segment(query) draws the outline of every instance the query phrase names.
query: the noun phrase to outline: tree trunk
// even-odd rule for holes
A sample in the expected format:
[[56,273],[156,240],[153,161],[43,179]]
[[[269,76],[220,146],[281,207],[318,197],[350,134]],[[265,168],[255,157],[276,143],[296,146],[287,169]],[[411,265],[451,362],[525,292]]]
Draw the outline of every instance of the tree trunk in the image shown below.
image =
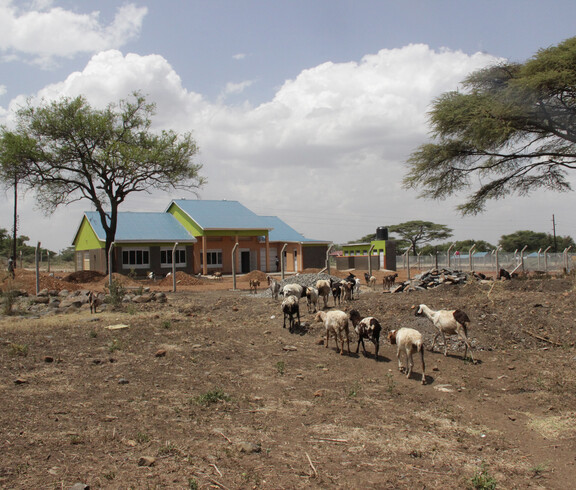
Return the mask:
[[13,230],[12,251],[12,255],[14,262],[14,267],[16,267],[17,251],[17,203],[18,193],[17,191],[18,179],[16,176],[14,179],[14,203]]

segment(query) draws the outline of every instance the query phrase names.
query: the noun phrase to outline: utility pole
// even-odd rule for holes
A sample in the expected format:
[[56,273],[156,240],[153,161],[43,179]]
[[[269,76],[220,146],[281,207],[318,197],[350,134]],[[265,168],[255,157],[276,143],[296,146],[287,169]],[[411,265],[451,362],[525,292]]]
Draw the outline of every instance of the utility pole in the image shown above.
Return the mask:
[[555,217],[553,213],[552,217],[553,231],[553,241],[554,251],[556,254],[557,250],[557,245],[556,234]]

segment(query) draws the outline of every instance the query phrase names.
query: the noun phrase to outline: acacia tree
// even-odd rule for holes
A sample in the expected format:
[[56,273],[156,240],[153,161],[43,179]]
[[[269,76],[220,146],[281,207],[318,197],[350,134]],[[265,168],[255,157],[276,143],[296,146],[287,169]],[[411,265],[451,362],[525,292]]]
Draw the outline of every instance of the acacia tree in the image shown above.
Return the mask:
[[475,214],[484,210],[487,201],[502,198],[510,194],[527,195],[532,191],[541,188],[557,191],[571,190],[567,172],[576,168],[576,36],[556,46],[541,50],[525,63],[503,63],[480,70],[469,75],[463,82],[464,92],[454,91],[443,94],[434,101],[429,115],[434,142],[421,145],[408,159],[409,172],[404,179],[404,187],[421,190],[420,197],[442,199],[466,189],[472,190],[466,201],[457,208],[464,214]]
[[443,240],[452,236],[452,230],[446,226],[428,221],[413,220],[388,227],[389,231],[397,234],[404,240],[409,242],[414,254],[417,254],[418,245],[421,244],[429,243],[436,240]]
[[554,236],[548,233],[529,231],[531,230],[520,230],[511,234],[500,236],[499,244],[505,252],[512,252],[523,249],[526,245],[526,252],[534,252],[540,249],[544,250],[550,246],[554,252],[559,250],[563,250],[568,247],[575,247],[574,240],[569,236]]
[[21,145],[20,162],[27,170],[21,182],[35,190],[38,204],[45,212],[50,213],[60,206],[85,199],[91,202],[98,213],[106,235],[106,252],[115,240],[119,207],[130,194],[155,189],[167,191],[173,189],[196,190],[206,182],[199,174],[202,166],[191,161],[199,150],[190,133],[180,135],[172,131],[152,132],[151,127],[155,106],[148,103],[143,95],[135,91],[130,100],[123,100],[116,104],[110,104],[104,109],[96,109],[90,106],[84,97],[65,98],[35,107],[30,104],[16,112],[17,127],[13,132],[3,128],[0,137],[7,143],[10,152],[10,141],[33,141],[33,145]]
[[12,186],[14,199],[12,236],[10,253],[16,260],[18,241],[17,237],[18,221],[18,186],[21,180],[28,174],[27,167],[27,155],[34,146],[34,142],[29,138],[8,132],[3,131],[0,135],[0,180],[8,190]]

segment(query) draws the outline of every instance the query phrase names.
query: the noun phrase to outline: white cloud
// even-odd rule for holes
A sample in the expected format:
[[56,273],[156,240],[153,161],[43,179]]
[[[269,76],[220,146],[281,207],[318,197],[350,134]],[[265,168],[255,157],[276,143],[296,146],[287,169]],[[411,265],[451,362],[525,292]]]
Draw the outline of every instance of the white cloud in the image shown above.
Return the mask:
[[229,82],[226,85],[224,93],[225,95],[230,94],[238,94],[242,93],[245,89],[251,86],[254,82],[252,81],[245,81],[237,83]]
[[[401,181],[406,169],[403,163],[411,152],[426,139],[428,131],[425,115],[433,98],[444,91],[453,90],[468,73],[498,60],[486,54],[469,55],[448,50],[434,51],[423,45],[411,45],[400,49],[384,50],[350,63],[327,63],[305,70],[292,80],[286,81],[272,100],[259,106],[228,106],[222,101],[210,104],[199,94],[185,90],[178,75],[163,57],[156,55],[142,56],[111,50],[96,54],[81,72],[74,73],[60,83],[46,87],[36,95],[48,99],[65,95],[85,94],[98,107],[122,98],[139,89],[158,105],[156,127],[193,132],[201,151],[198,159],[209,182],[201,194],[202,199],[237,199],[259,214],[276,214],[308,237],[344,242],[374,232],[377,226],[394,224],[413,219],[424,219],[454,227],[456,239],[473,238],[496,242],[500,235],[520,229],[541,230],[533,223],[549,221],[550,204],[542,193],[522,202],[523,211],[511,201],[491,203],[486,214],[476,218],[461,218],[453,210],[455,202],[435,202],[416,200],[416,193],[402,190]],[[49,222],[34,222],[34,227],[24,228],[32,219],[22,219],[23,233],[36,240],[35,234],[59,243],[44,245],[57,249],[68,246],[74,230],[69,227],[89,205],[82,203],[58,212]],[[178,191],[174,196],[144,194],[135,196],[125,203],[123,210],[163,210],[172,197],[194,197]],[[561,195],[554,201],[559,207],[568,202],[568,195]],[[31,204],[27,202],[22,205],[22,214],[31,213]],[[24,100],[12,100],[12,107]],[[49,232],[57,226],[59,233]]]
[[0,5],[0,50],[5,60],[20,56],[42,66],[47,67],[54,63],[54,59],[59,57],[70,58],[79,53],[93,53],[103,50],[121,46],[139,34],[147,9],[133,4],[127,4],[119,8],[111,24],[107,26],[101,24],[98,10],[88,14],[78,14],[59,7],[53,7],[50,1],[35,2],[34,7],[26,11],[20,11],[12,0],[1,0]]
[[247,55],[244,53],[239,53],[234,55],[231,57],[235,60],[241,60],[245,59]]

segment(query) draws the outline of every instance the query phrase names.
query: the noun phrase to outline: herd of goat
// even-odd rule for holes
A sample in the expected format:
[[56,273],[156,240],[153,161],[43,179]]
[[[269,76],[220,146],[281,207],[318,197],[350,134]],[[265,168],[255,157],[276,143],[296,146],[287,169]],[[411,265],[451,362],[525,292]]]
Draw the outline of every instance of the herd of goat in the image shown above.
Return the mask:
[[[330,336],[334,337],[337,348],[342,356],[345,341],[350,354],[349,326],[351,322],[358,339],[356,354],[361,345],[366,356],[365,340],[373,343],[375,347],[375,359],[378,360],[379,347],[382,328],[376,317],[363,317],[357,310],[353,309],[347,313],[337,309],[327,311],[329,297],[333,297],[335,308],[343,301],[352,299],[359,292],[360,281],[351,274],[346,279],[338,281],[331,279],[319,279],[314,287],[307,287],[296,283],[283,285],[268,275],[268,284],[273,298],[278,299],[282,295],[283,328],[287,323],[290,332],[294,331],[296,324],[300,325],[300,298],[307,298],[308,313],[315,313],[314,321],[323,323],[325,330],[325,347],[328,348]],[[462,310],[434,310],[423,304],[414,307],[416,316],[425,315],[434,325],[436,332],[431,349],[433,350],[440,335],[444,344],[444,355],[447,355],[446,335],[457,335],[465,344],[464,359],[470,351],[470,359],[475,363],[467,333],[469,318]],[[418,353],[421,359],[422,371],[421,383],[426,384],[423,337],[421,333],[415,329],[403,327],[397,330],[390,331],[387,336],[390,343],[397,346],[398,369],[410,378],[414,364],[413,355]],[[384,278],[382,285],[392,287],[398,274],[390,274]],[[368,286],[374,288],[376,278],[365,273],[365,279]],[[251,281],[250,289],[256,292],[257,288]],[[323,309],[317,309],[321,299],[323,303]]]

